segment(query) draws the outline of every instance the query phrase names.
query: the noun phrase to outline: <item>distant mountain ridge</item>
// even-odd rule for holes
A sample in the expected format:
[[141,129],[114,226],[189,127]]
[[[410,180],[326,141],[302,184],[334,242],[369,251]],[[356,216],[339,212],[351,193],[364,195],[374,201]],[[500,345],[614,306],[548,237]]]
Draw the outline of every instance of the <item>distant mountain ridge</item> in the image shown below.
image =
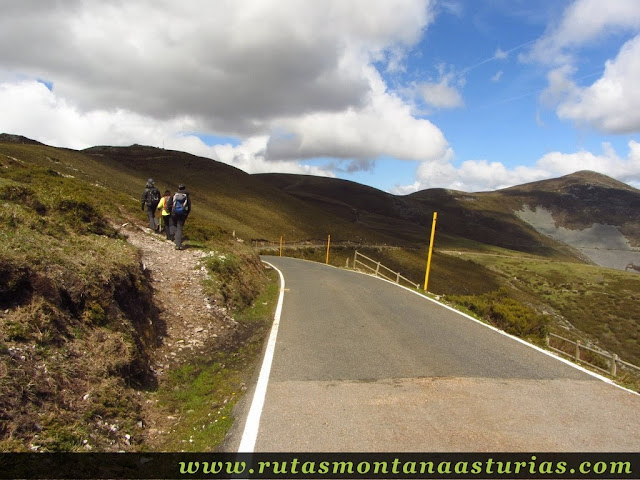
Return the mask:
[[615,268],[623,268],[623,262],[640,264],[640,214],[640,190],[601,174],[586,171],[491,192],[469,193],[439,188],[424,190],[403,196],[392,195],[372,187],[341,179],[291,174],[248,174],[230,165],[182,152],[140,145],[126,147],[98,146],[79,151],[49,147],[20,135],[0,134],[0,144],[25,149],[37,161],[70,175],[81,175],[98,182],[110,183],[137,198],[147,178],[154,178],[160,188],[175,189],[178,183],[185,183],[191,191],[202,222],[234,231],[245,240],[261,239],[276,241],[282,236],[286,241],[319,240],[331,234],[332,240],[422,248],[428,238],[434,212],[438,212],[436,248],[446,249],[467,242],[474,242],[557,258],[590,259],[596,263],[613,267],[611,260],[600,262],[597,250],[609,252],[608,256],[618,257]]
[[624,270],[630,264],[640,264],[640,191],[624,183],[598,173],[587,171],[581,171],[560,178],[526,185],[502,192],[522,199],[523,207],[515,213],[543,234],[574,247],[597,265]]
[[[145,443],[146,433],[165,431],[177,449],[208,414],[183,416],[179,430],[172,415],[178,402],[214,393],[220,405],[238,393],[237,367],[254,371],[241,352],[231,349],[237,339],[243,351],[260,353],[261,335],[253,336],[257,316],[246,317],[252,327],[236,316],[232,305],[252,303],[263,312],[265,333],[272,317],[267,310],[277,296],[277,277],[271,277],[271,300],[255,298],[257,281],[264,282],[259,254],[275,253],[280,239],[285,241],[283,255],[330,263],[335,267],[352,267],[356,250],[416,282],[423,279],[433,212],[439,212],[429,291],[451,306],[461,306],[496,327],[540,342],[546,330],[619,354],[622,359],[640,364],[639,318],[634,313],[640,297],[640,275],[580,264],[580,259],[619,262],[638,242],[638,190],[589,171],[493,192],[471,193],[435,188],[400,197],[350,181],[309,176],[273,174],[251,175],[227,164],[183,152],[141,145],[92,147],[84,150],[51,147],[19,135],[0,134],[0,221],[3,225],[0,261],[0,352],[0,369],[7,373],[0,385],[0,406],[6,425],[0,433],[0,448],[49,451],[91,448],[112,450],[153,449],[153,443]],[[180,252],[150,231],[140,199],[148,178],[164,191],[186,183],[195,206],[185,228],[187,251]],[[225,358],[233,388],[220,390],[219,361]],[[193,302],[193,296],[204,269],[209,275],[202,285],[208,298]],[[160,371],[174,395],[167,397],[154,387]],[[195,338],[206,340],[201,349],[181,348]],[[222,324],[211,324],[211,308],[220,309]],[[200,437],[203,445],[211,447],[211,429]],[[146,415],[160,397],[158,414]],[[182,357],[189,370],[174,362]],[[330,258],[326,240],[331,235]]]
[[[415,241],[424,237],[425,231],[430,226],[433,212],[438,211],[438,232],[453,236],[531,253],[551,254],[563,243],[575,250],[578,256],[604,266],[622,268],[630,262],[640,263],[640,252],[635,252],[640,242],[640,190],[605,175],[589,171],[580,171],[562,177],[525,184],[491,192],[470,193],[438,188],[419,191],[405,196],[396,196],[351,182],[328,178],[279,174],[259,174],[264,181],[294,196],[356,223],[361,222],[373,229],[381,229],[387,232],[395,227],[401,229],[398,234]],[[553,235],[545,216],[544,226],[538,218],[522,213],[539,211],[550,214],[554,228],[576,231],[585,231],[596,226],[610,226],[612,229],[600,229],[601,239],[596,235]],[[606,259],[596,250],[621,251],[620,255],[608,254]]]
[[0,143],[12,143],[25,144],[40,145],[44,145],[39,142],[20,135],[10,134],[4,133],[0,133]]
[[556,178],[533,182],[502,189],[502,191],[507,192],[513,190],[521,191],[534,190],[561,191],[575,184],[584,184],[607,188],[613,188],[638,192],[640,191],[625,183],[600,173],[588,170],[582,170],[567,175]]

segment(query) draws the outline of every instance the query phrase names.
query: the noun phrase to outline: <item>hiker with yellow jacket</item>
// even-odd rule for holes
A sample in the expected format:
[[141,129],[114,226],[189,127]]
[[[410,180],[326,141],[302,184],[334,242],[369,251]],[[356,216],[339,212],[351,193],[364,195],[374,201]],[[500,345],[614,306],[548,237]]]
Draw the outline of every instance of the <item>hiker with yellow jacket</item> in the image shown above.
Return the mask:
[[172,198],[170,190],[165,190],[164,195],[160,200],[157,206],[157,210],[161,210],[161,216],[167,240],[173,240],[173,222],[171,214],[172,206]]

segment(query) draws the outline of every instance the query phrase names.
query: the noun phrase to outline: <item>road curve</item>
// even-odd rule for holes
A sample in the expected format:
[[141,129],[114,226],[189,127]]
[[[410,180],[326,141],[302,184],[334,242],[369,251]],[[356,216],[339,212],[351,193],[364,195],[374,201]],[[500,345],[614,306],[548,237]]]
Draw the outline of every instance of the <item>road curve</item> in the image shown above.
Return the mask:
[[[254,451],[640,451],[640,397],[598,379],[563,362],[391,283],[355,272],[290,258],[262,257],[282,272],[286,285],[277,339]],[[236,433],[226,447],[231,449],[241,441]]]

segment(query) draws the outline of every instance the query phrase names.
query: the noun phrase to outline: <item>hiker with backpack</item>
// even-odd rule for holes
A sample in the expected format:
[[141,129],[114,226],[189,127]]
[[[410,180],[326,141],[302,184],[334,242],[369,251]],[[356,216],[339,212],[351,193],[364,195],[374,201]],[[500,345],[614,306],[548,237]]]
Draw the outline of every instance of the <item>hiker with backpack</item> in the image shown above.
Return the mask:
[[166,236],[167,241],[173,239],[172,233],[173,223],[171,214],[173,198],[172,198],[170,190],[166,190],[163,196],[159,202],[156,210],[161,210],[161,215],[162,223],[164,223],[164,229]]
[[191,202],[189,194],[185,186],[181,184],[178,188],[178,192],[173,196],[172,203],[172,219],[175,232],[174,236],[175,240],[175,248],[178,250],[182,250],[182,232],[184,224],[191,210]]
[[145,189],[142,195],[141,202],[142,210],[144,211],[146,206],[147,215],[149,220],[149,225],[152,231],[156,231],[156,218],[155,220],[156,209],[161,197],[160,191],[155,187],[153,179],[148,179]]

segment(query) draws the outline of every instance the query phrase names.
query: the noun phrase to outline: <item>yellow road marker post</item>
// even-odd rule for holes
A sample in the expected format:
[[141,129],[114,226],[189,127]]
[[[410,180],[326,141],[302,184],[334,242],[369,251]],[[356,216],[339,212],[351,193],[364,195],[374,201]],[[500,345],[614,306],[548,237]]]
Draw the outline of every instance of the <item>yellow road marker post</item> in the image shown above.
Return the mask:
[[433,216],[433,220],[430,239],[429,249],[428,253],[427,266],[425,276],[424,291],[427,292],[428,283],[431,264],[432,256],[435,231],[436,226],[437,212],[434,212]]
[[330,240],[330,233],[328,236],[327,247],[326,260],[326,264],[330,263],[329,262],[329,258]]

